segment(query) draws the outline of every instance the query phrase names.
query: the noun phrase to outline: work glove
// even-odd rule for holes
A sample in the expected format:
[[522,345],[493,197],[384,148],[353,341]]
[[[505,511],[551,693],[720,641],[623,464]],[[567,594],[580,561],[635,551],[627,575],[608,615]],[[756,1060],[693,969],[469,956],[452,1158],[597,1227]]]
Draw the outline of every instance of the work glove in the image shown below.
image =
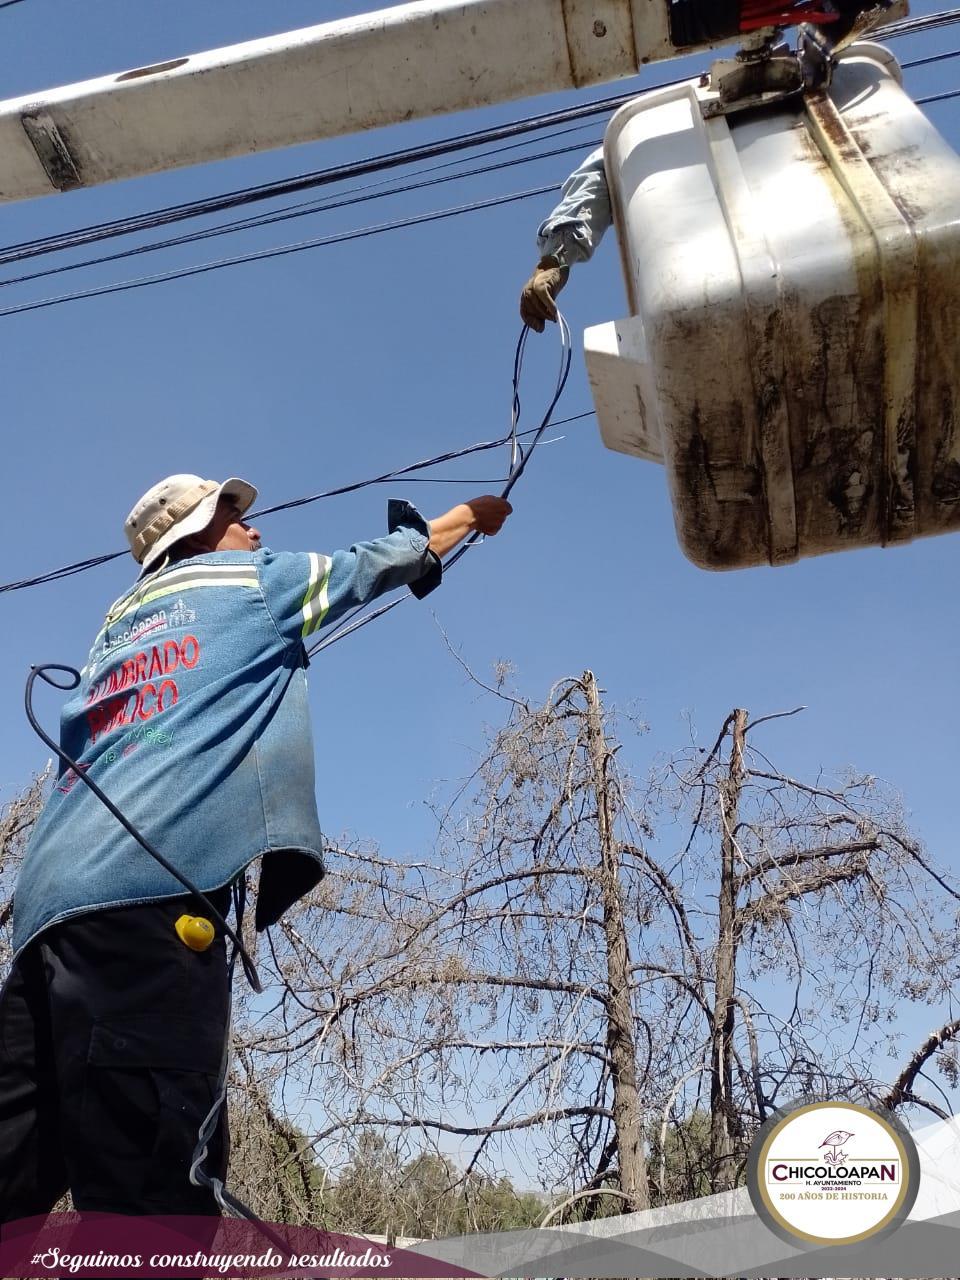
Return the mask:
[[569,275],[569,268],[561,265],[556,257],[548,255],[541,259],[534,273],[523,289],[520,298],[520,314],[523,321],[528,327],[539,333],[544,331],[546,320],[557,321],[556,297],[566,283]]

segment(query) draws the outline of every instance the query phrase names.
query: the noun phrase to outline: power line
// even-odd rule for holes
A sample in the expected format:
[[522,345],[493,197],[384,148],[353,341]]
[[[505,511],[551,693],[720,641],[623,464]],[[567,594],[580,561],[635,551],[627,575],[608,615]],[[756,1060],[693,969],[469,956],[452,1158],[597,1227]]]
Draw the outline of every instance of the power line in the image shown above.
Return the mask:
[[887,24],[870,33],[872,39],[895,39],[954,24],[960,21],[960,8],[930,15],[910,17]]
[[903,62],[901,66],[903,70],[911,69],[930,64],[953,59],[960,56],[960,50],[954,50],[949,52],[932,55]]
[[[563,123],[607,112],[637,96],[631,93],[598,100],[583,106],[528,117],[494,129],[483,130],[325,170],[140,215],[0,249],[0,262],[10,262],[103,238],[187,218],[341,180],[345,177],[371,173],[494,141],[546,128],[553,123]],[[119,292],[226,267],[369,236],[534,197],[555,189],[551,185],[326,237],[203,264],[189,268],[25,304],[0,311],[0,316],[24,312],[84,298]],[[960,22],[960,9],[892,23],[874,33],[879,38],[893,39]],[[0,593],[29,587],[87,570],[126,554],[117,552],[81,561],[33,578],[0,585]],[[955,57],[958,51],[913,60],[903,64],[905,69]],[[920,105],[960,97],[960,89],[916,99]],[[381,478],[293,502],[292,506],[385,480]],[[280,217],[250,220],[250,225],[263,225]],[[649,91],[676,85],[678,80],[650,87]],[[23,0],[0,0],[1,9]],[[562,421],[566,422],[590,416],[588,412]],[[214,235],[234,228],[213,228]],[[530,161],[544,157],[531,155]]]
[[426,213],[344,232],[211,261],[192,266],[20,304],[0,310],[0,317],[15,315],[76,301],[119,293],[219,270],[224,268],[301,252],[447,219],[467,213],[492,208],[533,198],[556,190],[556,183],[540,187]]
[[[335,211],[349,206],[421,190],[430,187],[498,171],[562,155],[581,152],[586,148],[600,145],[601,139],[587,143],[581,142],[487,165],[483,165],[428,179],[416,180],[393,186],[381,183],[348,191],[339,199],[323,202],[307,202],[298,206],[283,208],[272,213],[244,219],[104,255],[0,280],[0,287],[25,283],[52,276],[234,233],[270,225],[317,213]],[[486,153],[492,155],[518,146],[514,145]],[[449,164],[432,168],[450,168]],[[429,168],[419,173],[432,172]]]
[[929,95],[916,99],[917,105],[925,105],[931,103],[952,99],[960,96],[960,89],[957,89],[937,94]]
[[[512,138],[527,133],[609,112],[635,97],[635,92],[595,101],[582,106],[543,113],[499,126],[323,169],[281,180],[123,218],[0,248],[0,265],[113,237],[156,228],[174,222],[233,209],[252,203],[275,198],[436,158],[466,149]],[[682,82],[677,80],[655,85],[651,89],[667,88]]]
[[[285,510],[291,510],[328,498],[348,494],[370,486],[391,482],[412,483],[411,474],[467,456],[500,448],[510,443],[513,437],[512,432],[500,438],[471,445],[410,464],[390,472],[277,504],[251,513],[249,519],[256,519]],[[0,593],[22,590],[78,574],[129,554],[127,549],[92,557],[31,577],[0,584]],[[594,415],[594,410],[588,410],[551,423],[551,427],[559,427],[581,421]],[[472,483],[466,479],[453,480],[443,479],[440,483]],[[540,428],[518,433],[519,437],[535,435]]]
[[[513,378],[513,401],[511,431],[508,436],[511,446],[511,463],[508,477],[500,495],[503,499],[507,499],[522,475],[551,421],[552,415],[564,391],[570,372],[573,350],[570,328],[562,312],[557,312],[557,325],[561,340],[561,360],[554,394],[538,427],[532,431],[517,432],[521,409],[519,390],[527,341],[530,331],[526,325],[522,329],[515,354]],[[405,594],[370,612],[364,604],[348,612],[324,638],[319,639],[306,649],[307,657],[311,658],[390,611],[415,594],[409,589]],[[481,540],[481,535],[476,532],[443,562],[444,575]],[[526,453],[519,445],[520,434],[534,436]]]

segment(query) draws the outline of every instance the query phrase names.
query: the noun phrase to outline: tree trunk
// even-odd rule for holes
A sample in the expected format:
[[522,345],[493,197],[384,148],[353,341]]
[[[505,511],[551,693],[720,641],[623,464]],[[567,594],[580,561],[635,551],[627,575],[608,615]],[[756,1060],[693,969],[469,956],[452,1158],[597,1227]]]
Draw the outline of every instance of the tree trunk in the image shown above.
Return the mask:
[[607,769],[610,757],[605,739],[601,704],[595,676],[587,670],[582,681],[587,703],[587,734],[597,808],[597,819],[601,858],[600,874],[607,963],[607,1049],[611,1066],[614,1122],[618,1148],[620,1188],[626,1197],[625,1212],[636,1212],[650,1207],[636,1067],[636,1047],[630,989],[630,958],[621,893],[619,849],[614,831]]
[[736,832],[744,770],[743,758],[748,715],[746,710],[736,708],[732,717],[732,742],[728,776],[719,784],[722,810],[721,871],[720,878],[715,995],[711,1031],[711,1146],[712,1184],[715,1192],[727,1190],[735,1186],[736,1168],[733,1139],[740,1129],[732,1099],[732,1075],[736,969]]

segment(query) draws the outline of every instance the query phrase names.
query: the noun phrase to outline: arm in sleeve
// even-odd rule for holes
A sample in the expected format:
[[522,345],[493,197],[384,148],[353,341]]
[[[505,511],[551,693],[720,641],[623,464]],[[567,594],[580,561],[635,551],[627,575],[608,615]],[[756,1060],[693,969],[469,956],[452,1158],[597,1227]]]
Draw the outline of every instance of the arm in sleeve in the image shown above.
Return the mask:
[[590,154],[563,184],[561,201],[538,229],[538,246],[541,258],[547,255],[556,256],[562,265],[567,266],[590,259],[612,221],[610,196],[603,163],[603,147]]
[[390,533],[381,539],[356,544],[349,549],[326,555],[319,553],[264,552],[260,573],[268,606],[281,633],[291,641],[302,641],[356,606],[367,603],[397,587],[416,584],[415,594],[422,596],[439,583],[441,570],[439,560],[429,548],[430,525],[409,502],[391,502],[388,509]]

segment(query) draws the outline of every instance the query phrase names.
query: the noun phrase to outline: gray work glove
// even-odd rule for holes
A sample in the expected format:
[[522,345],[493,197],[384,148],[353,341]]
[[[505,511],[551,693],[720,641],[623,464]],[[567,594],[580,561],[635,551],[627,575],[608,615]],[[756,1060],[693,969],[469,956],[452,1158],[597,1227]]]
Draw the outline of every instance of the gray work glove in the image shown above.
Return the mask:
[[520,314],[523,321],[528,327],[539,333],[544,331],[546,320],[557,321],[556,297],[568,280],[569,268],[561,266],[557,258],[549,254],[541,259],[534,273],[523,289],[520,298]]

